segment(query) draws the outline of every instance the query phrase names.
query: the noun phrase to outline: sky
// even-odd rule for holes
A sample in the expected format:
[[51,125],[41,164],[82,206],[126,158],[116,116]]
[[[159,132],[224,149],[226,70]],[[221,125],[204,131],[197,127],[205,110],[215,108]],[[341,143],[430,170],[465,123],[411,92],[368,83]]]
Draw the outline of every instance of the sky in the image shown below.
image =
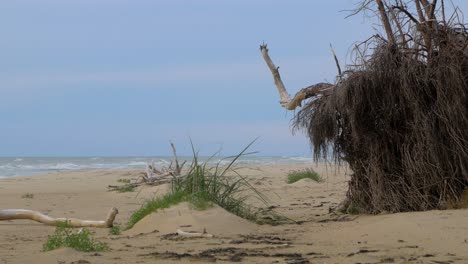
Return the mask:
[[294,114],[280,107],[278,95],[270,73],[261,56],[259,45],[263,42],[268,43],[272,59],[279,66],[284,83],[291,94],[313,83],[326,81],[335,82],[336,68],[328,47],[332,44],[342,64],[346,64],[350,49],[355,42],[366,39],[378,30],[372,20],[359,15],[345,19],[357,1],[349,0],[330,0],[324,1],[292,0],[184,0],[17,0],[0,2],[0,156],[136,156],[167,155],[171,153],[169,141],[174,141],[180,154],[190,154],[190,138],[202,155],[221,150],[225,155],[235,154],[254,139],[259,137],[251,149],[260,155],[297,156],[311,156],[311,150],[307,137],[301,132],[293,134],[290,128],[290,121]]

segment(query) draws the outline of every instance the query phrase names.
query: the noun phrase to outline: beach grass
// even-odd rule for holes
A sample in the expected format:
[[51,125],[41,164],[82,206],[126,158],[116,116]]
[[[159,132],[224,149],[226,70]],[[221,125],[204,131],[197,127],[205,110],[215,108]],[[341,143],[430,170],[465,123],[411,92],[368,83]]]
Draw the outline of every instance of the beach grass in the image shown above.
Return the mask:
[[236,215],[249,220],[255,220],[255,214],[250,206],[246,202],[247,198],[253,194],[266,203],[263,195],[254,188],[236,169],[235,164],[240,157],[250,153],[246,153],[248,149],[253,143],[252,141],[248,146],[243,149],[239,154],[228,158],[231,159],[227,166],[221,167],[219,161],[215,166],[211,167],[207,166],[208,162],[215,156],[210,157],[207,161],[200,163],[192,144],[193,156],[193,160],[191,168],[186,176],[175,181],[173,185],[173,190],[177,191],[181,191],[187,194],[189,202],[197,208],[202,209],[210,206],[210,204],[215,204]]
[[20,197],[22,198],[25,199],[33,199],[34,198],[34,194],[32,193],[28,193],[30,192],[24,194]]
[[173,205],[180,203],[186,200],[187,196],[184,192],[172,192],[163,196],[154,198],[146,201],[140,208],[131,215],[129,219],[127,224],[126,229],[132,228],[135,224],[146,216],[161,209],[168,208]]
[[323,180],[319,174],[313,170],[309,168],[306,169],[293,171],[289,173],[288,174],[287,179],[287,183],[290,184],[294,183],[302,179],[310,179],[317,182],[322,182]]
[[127,225],[127,229],[132,227],[145,216],[160,209],[169,207],[185,201],[189,202],[195,208],[201,210],[206,209],[215,204],[236,215],[252,221],[256,221],[256,211],[245,202],[253,194],[262,201],[266,203],[264,196],[253,187],[237,170],[234,166],[237,160],[244,155],[248,155],[247,150],[254,142],[253,140],[249,145],[242,150],[238,155],[227,158],[231,160],[227,166],[221,166],[221,161],[214,166],[208,166],[208,162],[217,155],[212,156],[205,162],[201,163],[192,143],[193,158],[192,164],[188,172],[182,177],[173,178],[171,192],[161,197],[154,198],[145,202],[141,208],[132,214]]
[[63,247],[67,247],[72,248],[76,250],[85,252],[100,251],[104,251],[109,249],[108,244],[96,241],[92,238],[89,230],[84,228],[76,231],[69,226],[66,222],[65,222],[58,225],[55,231],[52,235],[48,237],[47,241],[43,245],[43,251],[48,251]]

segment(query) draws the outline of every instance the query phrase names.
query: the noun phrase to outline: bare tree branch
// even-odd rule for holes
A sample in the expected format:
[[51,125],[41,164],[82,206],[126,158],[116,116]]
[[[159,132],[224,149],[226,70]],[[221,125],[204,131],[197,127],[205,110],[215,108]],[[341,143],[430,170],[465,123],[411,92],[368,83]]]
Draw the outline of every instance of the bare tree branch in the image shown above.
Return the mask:
[[260,47],[261,52],[266,63],[268,67],[272,73],[274,81],[280,96],[280,102],[281,106],[288,110],[294,110],[298,107],[302,106],[302,101],[308,98],[319,95],[328,95],[332,93],[335,86],[331,84],[327,83],[320,83],[304,88],[297,92],[293,99],[289,95],[281,79],[278,69],[274,64],[271,59],[268,53],[268,49],[266,44],[262,44]]
[[441,0],[441,6],[442,20],[445,25],[446,23],[445,7],[444,0]]
[[396,9],[400,11],[401,12],[402,12],[408,16],[408,18],[416,24],[419,24],[419,22],[411,13],[406,10],[407,9],[401,6],[392,6],[393,9]]
[[330,50],[334,58],[335,63],[337,68],[338,74],[338,78],[341,79],[342,75],[342,71],[337,57],[335,52],[331,44],[330,45]]
[[285,87],[281,79],[281,77],[279,73],[279,67],[276,67],[269,56],[268,51],[267,45],[263,43],[260,47],[261,52],[266,63],[268,67],[272,73],[274,80],[276,88],[277,87],[280,97],[280,103],[281,105],[289,110],[293,110],[292,109],[288,109],[288,105],[291,100],[290,96],[287,92]]
[[385,7],[382,1],[383,0],[376,0],[378,7],[378,8],[380,15],[381,20],[386,32],[387,36],[388,39],[390,43],[394,44],[396,43],[391,25],[387,15]]
[[402,46],[403,44],[404,48],[408,49],[407,40],[406,42],[405,34],[402,27],[402,24],[399,18],[395,12],[394,8],[389,9],[389,11],[391,15],[393,20],[394,20],[394,24],[395,24],[398,30],[400,38],[401,38]]
[[416,1],[420,1],[420,3],[422,3],[424,10],[428,19],[430,19],[430,5],[428,1],[426,0],[414,0]]

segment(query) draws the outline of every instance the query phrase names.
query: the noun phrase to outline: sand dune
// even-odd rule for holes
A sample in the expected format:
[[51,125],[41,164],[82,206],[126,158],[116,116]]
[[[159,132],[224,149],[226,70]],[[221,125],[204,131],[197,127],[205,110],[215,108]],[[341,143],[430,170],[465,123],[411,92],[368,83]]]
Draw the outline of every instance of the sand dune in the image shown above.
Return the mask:
[[244,235],[256,232],[257,226],[253,223],[234,215],[216,205],[203,211],[194,209],[186,202],[167,208],[147,216],[140,221],[131,229],[123,233],[125,234],[132,235],[150,233],[156,230],[163,234],[174,233],[178,228],[184,231],[199,232],[205,231],[218,237],[230,235]]

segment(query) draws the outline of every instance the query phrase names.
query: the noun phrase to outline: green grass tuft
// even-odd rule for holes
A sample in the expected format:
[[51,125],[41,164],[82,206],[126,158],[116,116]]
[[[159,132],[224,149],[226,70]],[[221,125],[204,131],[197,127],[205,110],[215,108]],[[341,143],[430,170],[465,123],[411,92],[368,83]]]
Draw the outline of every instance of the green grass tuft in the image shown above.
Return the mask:
[[288,174],[287,183],[290,184],[294,183],[302,179],[310,179],[317,182],[322,182],[323,180],[319,174],[313,170],[308,168],[307,169],[301,170],[293,171]]
[[146,216],[160,209],[168,208],[173,205],[175,205],[186,200],[186,194],[179,192],[173,192],[165,195],[161,197],[151,199],[145,202],[141,208],[136,211],[131,215],[126,227],[128,229],[132,228],[135,224]]
[[118,179],[117,182],[122,183],[128,184],[132,181],[130,179],[126,179],[125,178],[121,179]]
[[30,193],[26,193],[22,195],[21,198],[26,199],[33,199],[34,198],[34,194]]
[[121,185],[123,186],[118,186],[114,188],[114,190],[120,193],[129,192],[134,192],[136,187],[135,185]]
[[109,233],[112,235],[120,235],[121,233],[121,227],[116,225],[115,225],[109,229]]
[[65,223],[58,225],[53,235],[49,236],[47,240],[43,245],[43,251],[48,251],[56,249],[62,247],[69,247],[79,251],[87,252],[96,251],[104,251],[110,249],[106,243],[98,242],[93,239],[89,230],[84,228],[76,231],[71,228]]

